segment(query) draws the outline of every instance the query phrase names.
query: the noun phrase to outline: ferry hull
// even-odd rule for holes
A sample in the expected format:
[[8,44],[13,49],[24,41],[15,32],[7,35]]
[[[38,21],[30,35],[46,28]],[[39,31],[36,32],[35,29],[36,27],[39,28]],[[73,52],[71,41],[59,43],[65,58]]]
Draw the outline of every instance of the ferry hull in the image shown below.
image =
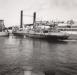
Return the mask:
[[26,36],[32,38],[43,39],[54,40],[54,41],[57,40],[63,40],[69,38],[66,36],[57,36],[47,35],[43,35],[31,34],[26,34]]
[[32,38],[41,39],[54,40],[54,41],[57,40],[63,40],[68,39],[68,36],[66,35],[61,35],[57,34],[59,35],[47,34],[37,34],[27,33],[17,32],[16,32],[12,34],[15,34],[13,35],[20,36],[24,36]]

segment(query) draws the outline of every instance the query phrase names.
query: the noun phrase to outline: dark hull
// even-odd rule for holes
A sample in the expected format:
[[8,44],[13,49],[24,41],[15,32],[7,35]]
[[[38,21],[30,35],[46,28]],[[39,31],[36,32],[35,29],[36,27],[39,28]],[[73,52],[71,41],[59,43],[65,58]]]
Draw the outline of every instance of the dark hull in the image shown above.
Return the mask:
[[63,35],[65,36],[53,35],[48,35],[40,34],[36,34],[24,33],[13,33],[14,35],[19,36],[24,36],[32,38],[41,39],[54,40],[54,41],[57,40],[63,40],[68,39],[68,36]]
[[36,38],[40,39],[44,39],[57,40],[63,40],[69,38],[65,36],[60,36],[48,35],[43,35],[31,34],[26,34],[27,37]]

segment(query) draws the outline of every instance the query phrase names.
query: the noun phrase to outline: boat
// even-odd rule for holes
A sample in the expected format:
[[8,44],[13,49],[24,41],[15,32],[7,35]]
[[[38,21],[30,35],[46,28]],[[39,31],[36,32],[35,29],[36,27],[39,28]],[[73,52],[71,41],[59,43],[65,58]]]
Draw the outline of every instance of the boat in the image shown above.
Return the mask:
[[[53,24],[54,25],[49,25],[46,23],[44,24],[43,22],[37,23],[36,18],[36,12],[34,12],[34,16],[33,23],[34,24],[28,25],[27,24],[25,29],[21,28],[18,30],[15,29],[15,31],[13,31],[14,36],[15,35],[24,36],[32,38],[44,39],[51,40],[55,40],[53,41],[58,40],[63,40],[68,39],[69,35],[67,33],[61,32],[59,32],[61,31],[57,29],[57,25]],[[21,27],[22,27],[22,26],[21,25]]]
[[77,24],[71,24],[73,25],[65,23],[63,24],[59,24],[58,26],[58,30],[60,30],[62,32],[68,33],[70,35],[68,39],[72,39],[76,40],[77,38]]
[[35,28],[23,30],[22,31],[20,30],[12,33],[15,35],[22,36],[24,36],[34,38],[42,39],[46,39],[53,40],[51,39],[58,40],[63,40],[68,38],[70,36],[68,34],[61,32],[57,30],[54,30],[50,29],[52,30],[48,29],[50,30],[46,29],[39,29],[39,28],[38,26],[36,30]]

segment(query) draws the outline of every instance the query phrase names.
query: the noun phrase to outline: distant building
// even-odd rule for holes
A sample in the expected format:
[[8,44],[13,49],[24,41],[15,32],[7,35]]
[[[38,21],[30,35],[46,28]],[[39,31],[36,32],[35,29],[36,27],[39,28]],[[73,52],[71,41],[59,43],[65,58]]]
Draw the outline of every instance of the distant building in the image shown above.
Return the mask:
[[1,31],[5,28],[4,21],[5,20],[0,20],[0,31]]

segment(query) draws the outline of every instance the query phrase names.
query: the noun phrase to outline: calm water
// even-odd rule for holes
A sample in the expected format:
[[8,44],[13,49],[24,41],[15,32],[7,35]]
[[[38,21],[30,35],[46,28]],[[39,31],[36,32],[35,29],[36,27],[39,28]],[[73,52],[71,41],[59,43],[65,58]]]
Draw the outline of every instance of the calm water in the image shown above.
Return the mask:
[[[10,37],[0,37],[0,75],[11,75],[16,71],[18,71],[18,74],[21,70],[22,71],[27,69],[27,66],[30,66],[34,69],[32,70],[37,70],[42,71],[47,73],[48,72],[52,72],[53,74],[54,75],[77,75],[77,41],[75,40],[67,40],[64,42],[54,42],[54,43],[50,41],[41,40],[26,38],[21,38],[13,36],[8,36]],[[12,74],[9,74],[10,73]]]

